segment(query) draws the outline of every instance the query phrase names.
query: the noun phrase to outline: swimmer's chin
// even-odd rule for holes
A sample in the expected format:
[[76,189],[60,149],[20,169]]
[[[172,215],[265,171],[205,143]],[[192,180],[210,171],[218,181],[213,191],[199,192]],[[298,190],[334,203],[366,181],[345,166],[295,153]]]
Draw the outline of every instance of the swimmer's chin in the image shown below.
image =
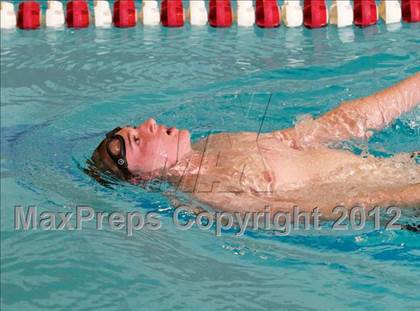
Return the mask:
[[180,129],[182,130],[178,130],[178,149],[177,158],[175,164],[184,158],[190,153],[192,149],[191,142],[191,135],[189,131],[185,129]]
[[181,129],[179,133],[180,137],[180,141],[185,142],[185,145],[189,148],[187,148],[189,152],[191,149],[191,135],[189,131],[185,129]]
[[190,141],[191,135],[189,131],[190,130],[185,129],[181,129],[180,131],[180,135],[189,141]]

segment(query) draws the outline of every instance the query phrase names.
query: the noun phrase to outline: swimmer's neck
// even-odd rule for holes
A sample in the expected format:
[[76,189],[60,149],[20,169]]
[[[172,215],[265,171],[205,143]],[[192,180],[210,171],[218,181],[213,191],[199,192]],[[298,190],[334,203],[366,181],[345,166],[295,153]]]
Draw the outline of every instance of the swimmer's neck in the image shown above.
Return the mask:
[[[204,156],[204,152],[196,145],[198,144],[193,144],[189,153],[187,153],[184,157],[180,159],[172,166],[168,169],[167,173],[167,177],[177,177],[190,175],[197,174],[200,167],[200,164],[203,160]],[[206,155],[205,158],[208,159],[212,155]]]

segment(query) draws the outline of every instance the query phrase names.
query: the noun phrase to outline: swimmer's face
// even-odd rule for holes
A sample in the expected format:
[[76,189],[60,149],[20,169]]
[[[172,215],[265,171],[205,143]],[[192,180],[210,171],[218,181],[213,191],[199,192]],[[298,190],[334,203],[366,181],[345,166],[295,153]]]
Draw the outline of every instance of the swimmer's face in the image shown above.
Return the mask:
[[154,119],[149,119],[137,127],[127,127],[123,128],[117,133],[124,138],[126,151],[126,156],[129,171],[133,174],[138,174],[147,173],[164,168],[168,168],[174,165],[179,160],[183,158],[191,150],[190,133],[186,130],[179,130],[174,127],[169,128],[163,125],[158,125]]

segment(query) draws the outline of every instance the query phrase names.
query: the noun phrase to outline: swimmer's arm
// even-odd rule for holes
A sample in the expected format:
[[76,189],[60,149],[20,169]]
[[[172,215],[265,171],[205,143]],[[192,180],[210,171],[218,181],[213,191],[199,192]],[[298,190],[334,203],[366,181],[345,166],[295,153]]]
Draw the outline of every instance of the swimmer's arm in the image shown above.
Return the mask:
[[302,142],[313,143],[325,143],[345,140],[353,138],[369,138],[372,134],[371,130],[380,130],[386,126],[401,115],[411,110],[420,104],[420,72],[382,91],[376,93],[370,96],[342,103],[336,108],[330,111],[317,119],[307,122],[307,125],[304,121],[301,126],[284,130],[279,133],[282,140],[289,141],[297,146],[302,145]]

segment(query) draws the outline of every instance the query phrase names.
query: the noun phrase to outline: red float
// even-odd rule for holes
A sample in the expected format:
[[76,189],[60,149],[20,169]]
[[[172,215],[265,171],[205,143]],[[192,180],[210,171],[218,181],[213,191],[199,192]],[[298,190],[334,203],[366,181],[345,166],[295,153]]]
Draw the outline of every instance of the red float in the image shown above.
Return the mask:
[[402,10],[402,20],[409,23],[420,22],[420,0],[402,0],[401,4]]
[[34,1],[26,1],[19,4],[17,20],[17,26],[22,29],[26,29],[26,30],[39,28],[41,23],[41,13],[40,4]]
[[256,0],[256,23],[259,27],[266,28],[272,28],[280,26],[281,20],[280,12],[279,7],[276,0]]
[[308,28],[319,28],[323,27],[327,25],[327,8],[324,0],[304,0],[304,7],[303,11],[304,19],[304,26]]
[[376,24],[377,22],[378,17],[377,8],[375,1],[376,0],[354,0],[354,24],[357,26],[361,27],[365,27]]
[[233,18],[232,15],[232,9],[230,0],[210,0],[209,7],[208,21],[210,26],[215,27],[231,27]]
[[72,0],[67,3],[66,8],[66,22],[68,27],[73,28],[85,28],[89,26],[89,11],[87,2],[83,0]]
[[184,24],[184,12],[182,0],[163,0],[161,4],[161,22],[163,26],[168,27],[182,27]]
[[137,21],[137,17],[135,4],[134,0],[118,0],[114,2],[113,11],[113,24],[117,27],[123,28],[132,27],[136,26]]

